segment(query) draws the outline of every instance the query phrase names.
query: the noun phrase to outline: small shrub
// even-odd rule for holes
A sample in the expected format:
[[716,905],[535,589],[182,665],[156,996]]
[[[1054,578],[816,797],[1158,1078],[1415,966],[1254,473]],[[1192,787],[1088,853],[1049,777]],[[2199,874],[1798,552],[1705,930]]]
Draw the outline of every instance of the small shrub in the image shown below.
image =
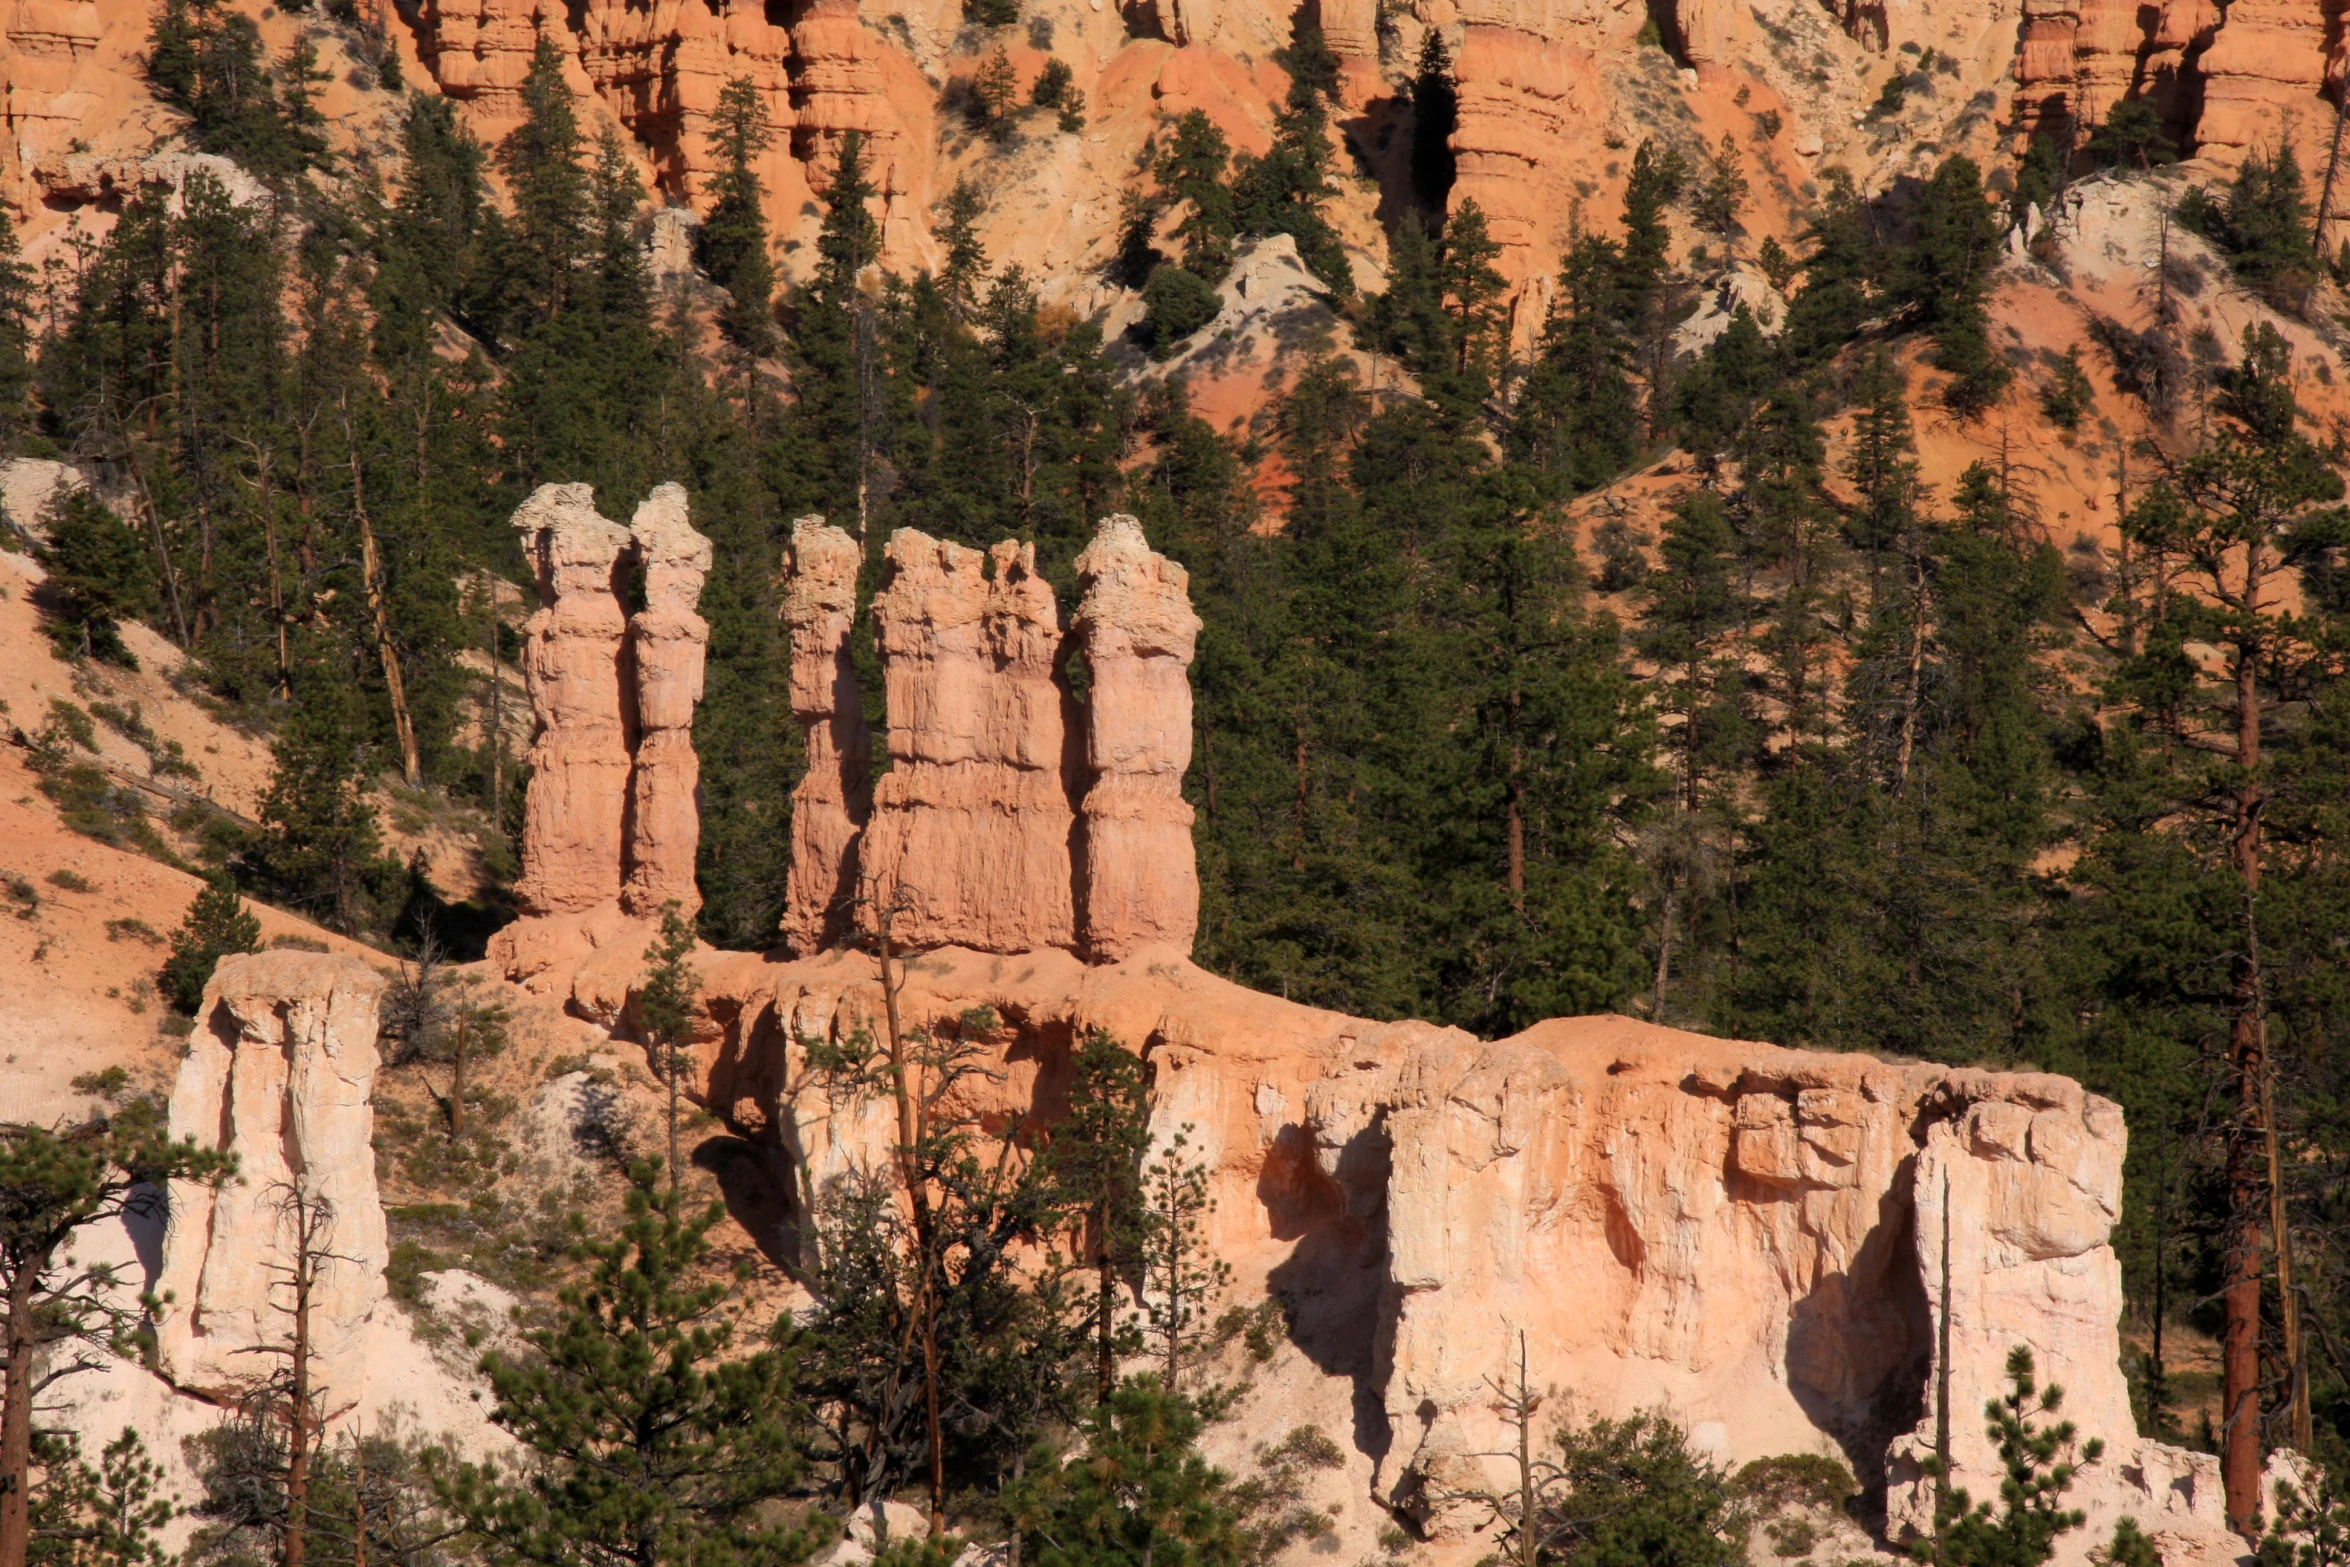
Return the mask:
[[1054,57],[1042,69],[1031,89],[1030,102],[1036,106],[1056,109],[1060,107],[1073,82],[1073,72],[1066,62]]
[[89,893],[92,889],[92,884],[85,878],[70,869],[59,869],[51,872],[47,879],[53,885],[67,891],[78,893]]
[[1147,335],[1154,358],[1170,358],[1183,340],[1187,339],[1215,318],[1222,304],[1214,286],[1180,267],[1162,265],[1155,270],[1143,289]]
[[41,900],[38,890],[30,880],[19,875],[10,874],[0,877],[0,890],[4,890],[11,901],[19,904],[18,917],[29,920],[37,917]]
[[2040,400],[2043,412],[2050,421],[2068,433],[2077,430],[2083,417],[2093,403],[2093,387],[2080,364],[2078,346],[2070,347],[2054,368],[2052,379],[2041,389]]
[[71,1086],[77,1092],[111,1100],[121,1097],[128,1085],[129,1080],[127,1070],[118,1064],[99,1071],[77,1075],[71,1081]]
[[105,927],[109,941],[135,940],[145,945],[158,946],[164,943],[165,938],[144,920],[136,917],[121,917],[107,920]]
[[1883,86],[1878,97],[1868,111],[1869,118],[1878,119],[1898,114],[1904,106],[1909,87],[1909,73],[1897,67]]
[[326,953],[332,950],[328,943],[320,939],[289,933],[282,933],[271,938],[268,944],[270,950],[292,950],[316,953]]

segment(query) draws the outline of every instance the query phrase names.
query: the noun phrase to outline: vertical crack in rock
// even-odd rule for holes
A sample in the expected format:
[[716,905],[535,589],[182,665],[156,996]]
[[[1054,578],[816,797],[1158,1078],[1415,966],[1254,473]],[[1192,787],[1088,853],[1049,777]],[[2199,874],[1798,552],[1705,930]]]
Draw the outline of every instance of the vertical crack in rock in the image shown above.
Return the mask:
[[691,738],[694,709],[702,696],[709,627],[695,610],[712,561],[712,542],[690,528],[686,490],[673,483],[659,486],[637,510],[630,528],[643,572],[646,607],[628,620],[640,735],[630,785],[627,875],[622,904],[633,915],[650,918],[674,900],[689,921],[702,906],[697,881],[699,760]]
[[795,520],[784,560],[788,577],[782,612],[790,643],[790,706],[805,730],[806,771],[792,795],[791,862],[782,930],[789,950],[802,957],[816,953],[847,935],[853,923],[858,839],[870,812],[870,741],[849,643],[855,616],[861,550],[847,533],[812,514]]
[[593,488],[584,484],[541,485],[516,511],[512,524],[535,568],[540,604],[524,629],[521,661],[537,727],[532,747],[517,897],[526,915],[570,914],[614,903],[620,895],[635,724],[636,695],[618,574],[633,541],[629,531],[596,513]]
[[1187,570],[1150,549],[1137,518],[1119,513],[1099,521],[1094,540],[1075,562],[1085,593],[1071,625],[1083,645],[1091,675],[1087,715],[1087,745],[1091,784],[1084,797],[1083,947],[1094,961],[1117,961],[1151,946],[1188,954],[1196,933],[1199,887],[1192,836],[1193,808],[1182,797],[1182,780],[1191,760],[1193,707],[1187,672],[1202,622],[1190,607]]
[[311,1324],[320,1381],[340,1398],[358,1398],[366,1384],[361,1328],[382,1297],[389,1243],[375,1175],[370,1096],[378,1061],[376,1042],[383,980],[362,961],[345,955],[276,952],[223,957],[210,983],[168,1107],[169,1135],[237,1155],[238,1175],[217,1190],[202,1182],[174,1181],[157,1293],[171,1301],[156,1327],[158,1364],[173,1384],[214,1397],[235,1397],[269,1378],[279,1363],[267,1352],[291,1337],[280,1283],[293,1263],[289,1199],[298,1196],[330,1215]]

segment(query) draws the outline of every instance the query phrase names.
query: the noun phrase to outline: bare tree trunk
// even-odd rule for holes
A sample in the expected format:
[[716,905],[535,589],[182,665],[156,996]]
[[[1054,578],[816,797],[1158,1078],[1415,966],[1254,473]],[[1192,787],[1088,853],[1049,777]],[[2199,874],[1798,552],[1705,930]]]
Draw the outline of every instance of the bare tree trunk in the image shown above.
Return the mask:
[[1926,581],[1922,553],[1913,530],[1909,549],[1912,578],[1912,609],[1909,647],[1901,723],[1897,750],[1895,788],[1897,793],[1904,790],[1914,754],[1922,691],[1923,646],[1926,627]]
[[452,1077],[449,1105],[449,1137],[452,1144],[462,1135],[467,1057],[469,1042],[467,1021],[461,1016],[456,1023],[453,1038],[453,1054]]
[[[2258,781],[2261,712],[2258,686],[2259,638],[2247,629],[2235,646],[2236,712],[2235,758],[2241,779],[2235,792],[2232,855],[2242,888],[2245,920],[2231,999],[2229,1063],[2236,1080],[2237,1118],[2229,1138],[2227,1169],[2230,1196],[2229,1233],[2223,1272],[2223,1390],[2222,1471],[2227,1515],[2232,1526],[2249,1537],[2256,1532],[2263,1458],[2259,1410],[2262,1176],[2250,1139],[2261,1115],[2266,1069],[2261,1011],[2262,989],[2255,917],[2261,868],[2263,794]],[[2248,616],[2256,612],[2263,575],[2262,546],[2256,538],[2246,545],[2244,605]]]
[[0,1567],[26,1567],[30,1541],[29,1488],[32,1447],[34,1304],[35,1284],[45,1269],[46,1257],[24,1259],[8,1282],[4,1411],[0,1413]]
[[2286,1197],[2283,1185],[2273,1094],[2274,1064],[2266,1049],[2264,1028],[2261,1104],[2269,1193],[2269,1223],[2274,1246],[2284,1356],[2287,1364],[2288,1444],[2298,1451],[2309,1453],[2315,1439],[2309,1402],[2303,1336],[2294,1277],[2294,1261]]
[[301,1203],[296,1210],[297,1244],[293,1281],[295,1293],[291,1355],[291,1381],[286,1414],[288,1427],[287,1518],[283,1557],[284,1567],[303,1567],[310,1484],[310,1441],[312,1392],[310,1382],[310,1303],[315,1271],[311,1208]]
[[911,1079],[916,1067],[906,1046],[898,999],[903,977],[893,977],[892,906],[876,907],[876,927],[893,1095],[898,1120],[900,1177],[912,1209],[919,1273],[915,1306],[922,1343],[930,1502],[928,1522],[930,1538],[943,1538],[943,1448],[938,1396],[939,1367],[936,1334],[934,1219],[921,1166],[922,1128],[918,1089]]
[[411,789],[423,787],[418,742],[405,695],[404,684],[382,588],[378,550],[364,502],[360,462],[346,413],[344,422],[353,486],[353,509],[361,543],[365,591],[377,648],[383,669],[402,760],[404,781]]

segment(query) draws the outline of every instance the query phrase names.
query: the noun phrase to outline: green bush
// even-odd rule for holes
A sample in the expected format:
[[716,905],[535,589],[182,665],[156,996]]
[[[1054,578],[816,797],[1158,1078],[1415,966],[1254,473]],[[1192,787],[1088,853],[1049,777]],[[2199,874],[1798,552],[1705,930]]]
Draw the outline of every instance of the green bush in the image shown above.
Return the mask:
[[191,1016],[198,1010],[204,990],[222,955],[260,951],[260,922],[244,908],[233,881],[224,873],[216,873],[196,897],[180,927],[171,934],[171,955],[159,974],[159,988],[179,1012]]
[[1154,357],[1170,358],[1180,343],[1211,321],[1221,308],[1218,293],[1211,284],[1178,266],[1160,265],[1143,288],[1147,334]]

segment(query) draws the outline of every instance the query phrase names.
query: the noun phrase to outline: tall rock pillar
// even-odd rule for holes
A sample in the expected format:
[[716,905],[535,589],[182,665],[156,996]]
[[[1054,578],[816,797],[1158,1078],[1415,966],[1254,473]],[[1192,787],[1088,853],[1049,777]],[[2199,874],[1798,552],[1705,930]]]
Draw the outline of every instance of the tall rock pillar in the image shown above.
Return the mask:
[[783,609],[790,645],[790,701],[794,715],[804,727],[807,769],[793,793],[791,860],[783,934],[792,953],[807,956],[839,940],[853,928],[859,836],[870,812],[870,740],[848,642],[854,619],[861,549],[844,531],[811,514],[795,520],[785,558],[787,578]]
[[1082,641],[1091,673],[1086,739],[1091,783],[1084,797],[1083,946],[1093,961],[1117,961],[1145,947],[1166,946],[1188,955],[1196,932],[1199,888],[1191,829],[1194,813],[1180,791],[1192,750],[1192,697],[1187,676],[1201,622],[1189,604],[1186,568],[1150,550],[1138,519],[1123,514],[1105,517],[1076,564],[1085,592],[1071,629]]
[[860,849],[860,872],[895,909],[893,935],[908,946],[958,945],[1005,954],[1074,945],[1068,697],[1060,677],[1063,639],[1051,586],[1036,572],[1033,546],[1005,541],[984,557],[973,550],[901,528],[886,547],[892,578],[873,604],[886,676],[890,769],[876,785],[873,815]]
[[541,606],[525,626],[521,661],[536,720],[517,895],[525,914],[570,914],[613,903],[621,892],[625,826],[635,732],[636,695],[618,572],[632,541],[629,531],[596,513],[592,485],[549,484],[540,486],[516,512],[512,523],[535,566]]
[[234,1396],[266,1380],[280,1363],[267,1352],[291,1338],[285,1282],[296,1259],[301,1210],[312,1214],[311,1249],[318,1261],[310,1324],[320,1380],[338,1402],[358,1397],[367,1374],[360,1328],[383,1294],[389,1242],[375,1174],[371,1095],[383,980],[363,962],[347,955],[274,952],[223,957],[207,988],[167,1111],[170,1136],[238,1155],[238,1174],[223,1186],[174,1181],[158,1291],[172,1302],[157,1326],[158,1362],[172,1383],[218,1396]]
[[695,873],[699,834],[698,759],[692,740],[693,713],[702,695],[709,627],[695,610],[713,558],[711,541],[690,528],[686,490],[673,483],[659,486],[637,510],[630,527],[644,575],[645,608],[628,620],[639,733],[630,785],[624,906],[633,916],[655,916],[672,900],[689,921],[702,905]]

